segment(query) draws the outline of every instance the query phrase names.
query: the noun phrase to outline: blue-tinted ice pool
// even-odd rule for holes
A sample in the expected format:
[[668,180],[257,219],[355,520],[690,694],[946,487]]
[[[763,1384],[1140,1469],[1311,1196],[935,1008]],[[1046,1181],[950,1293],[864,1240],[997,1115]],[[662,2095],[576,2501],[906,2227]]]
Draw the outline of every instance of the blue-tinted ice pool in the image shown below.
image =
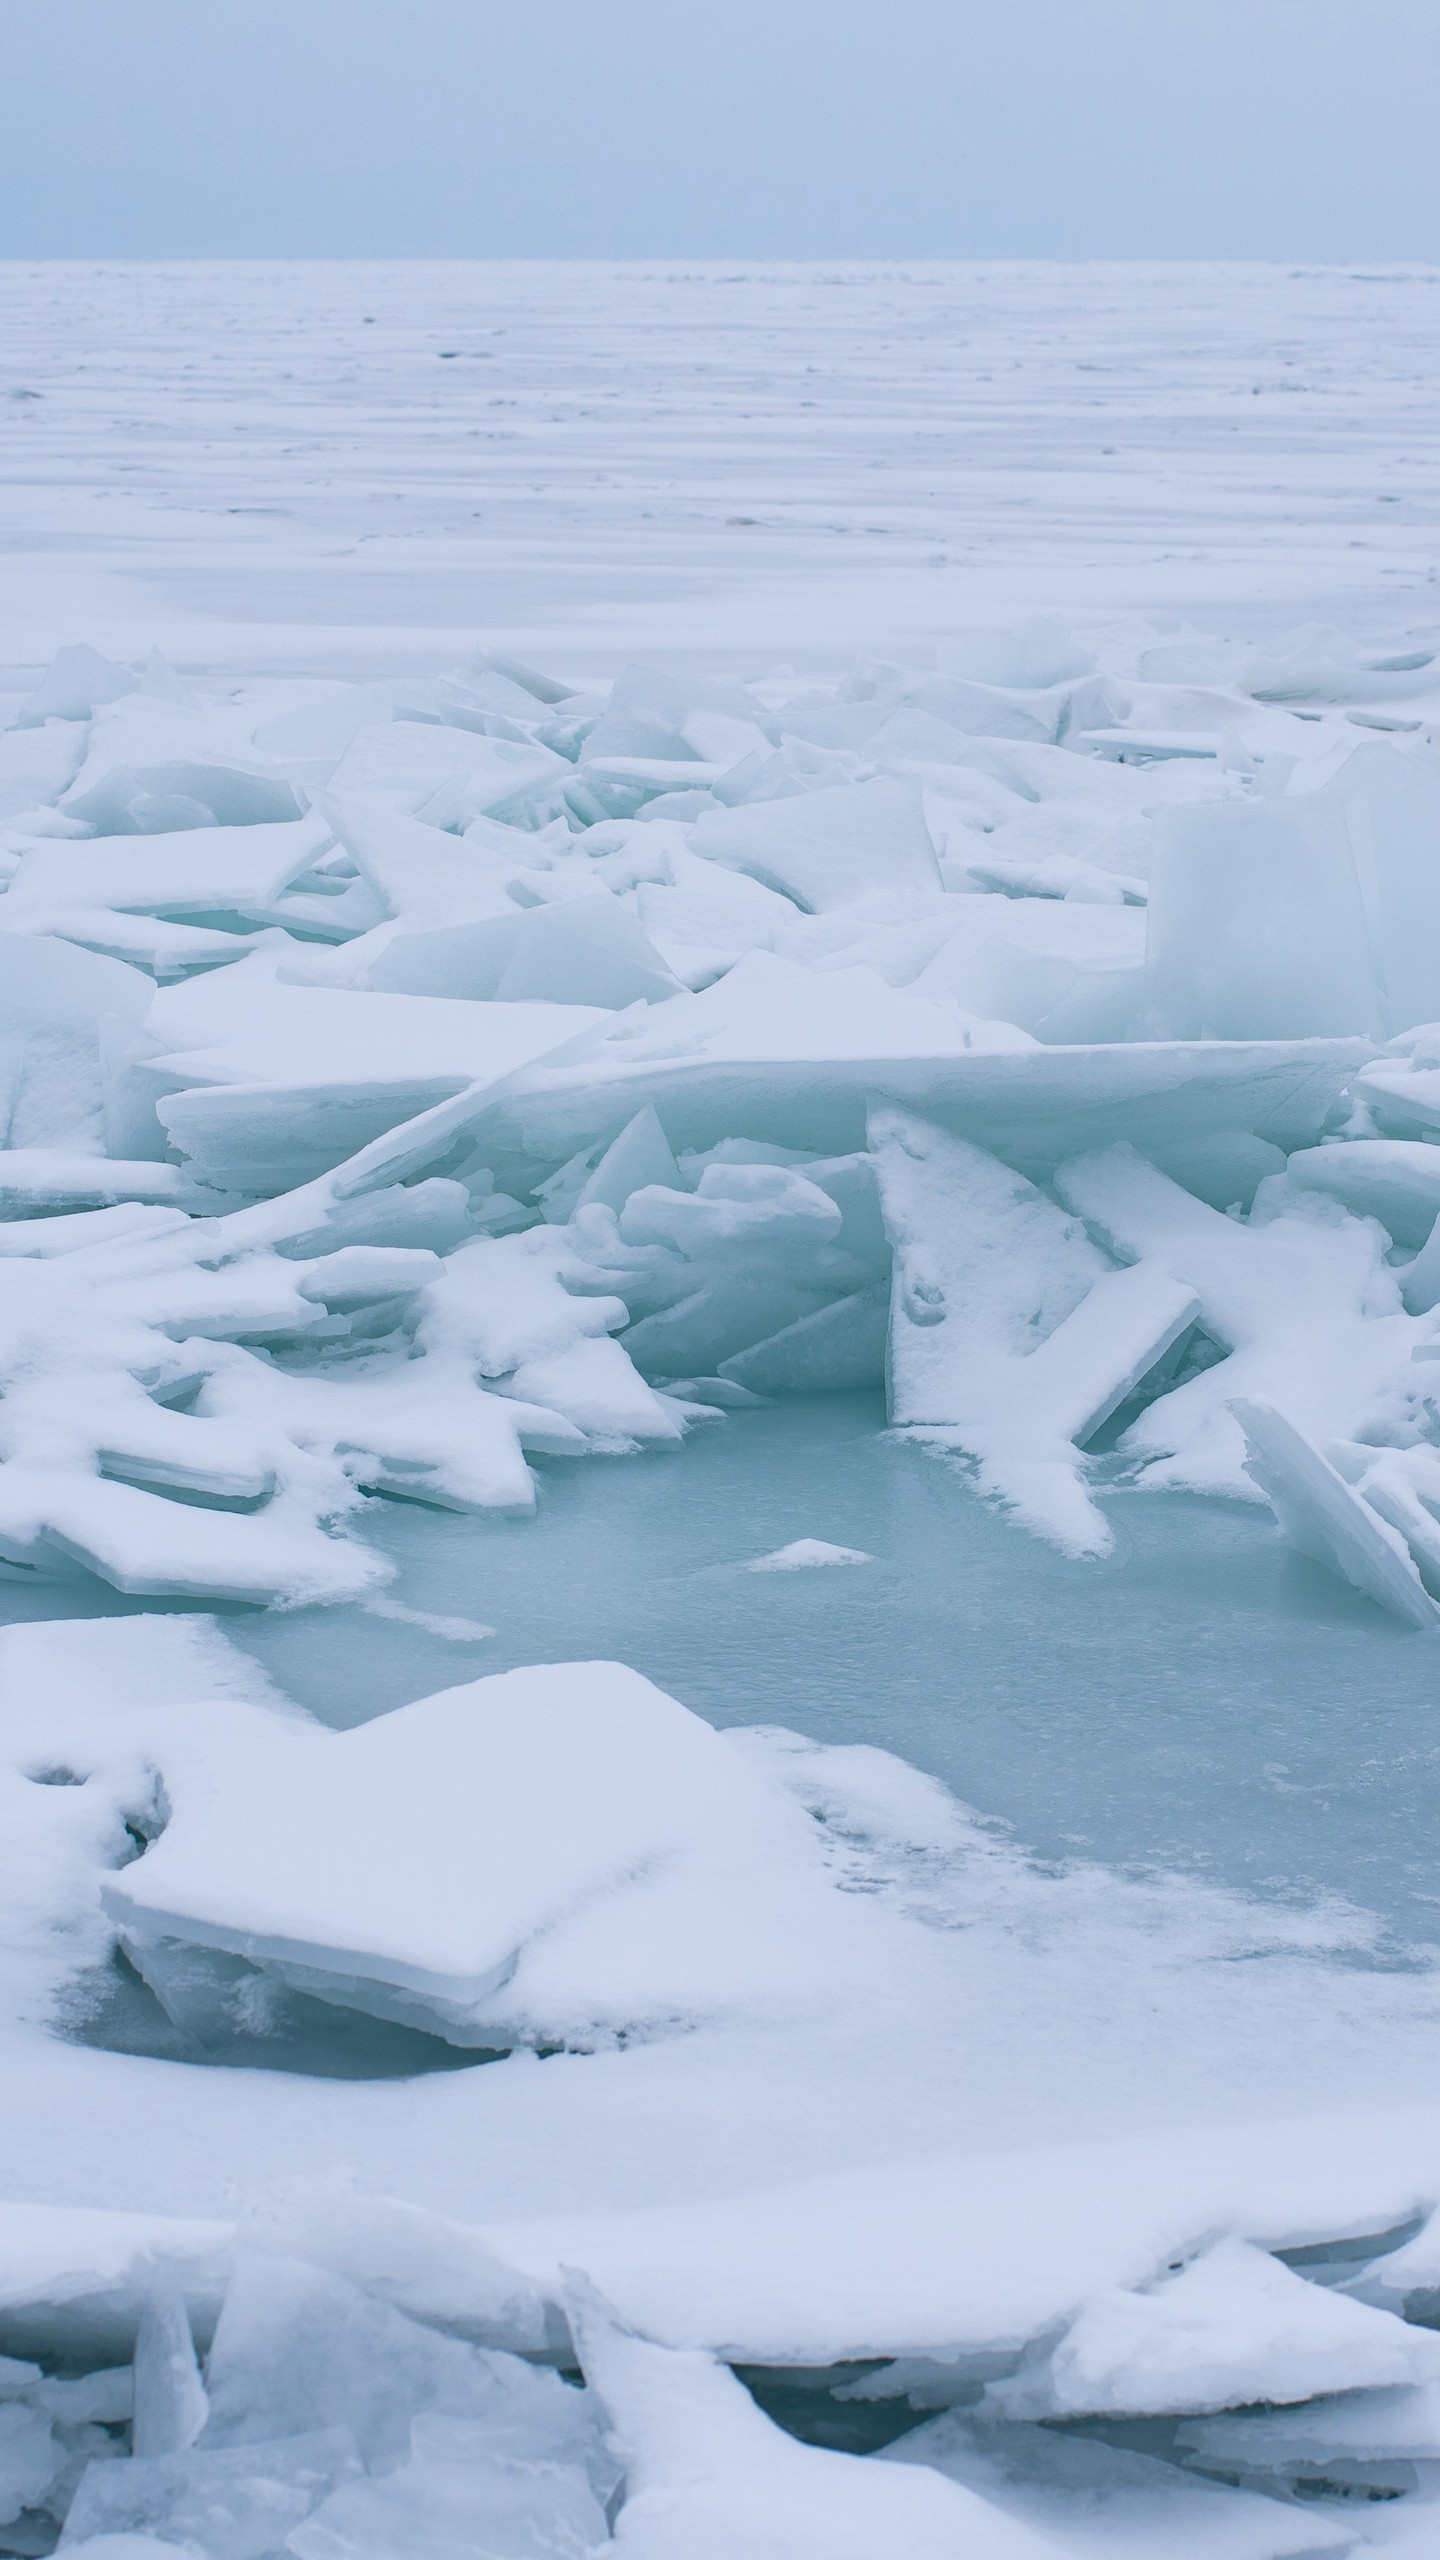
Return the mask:
[[[488,1622],[493,1639],[458,1643],[359,1610],[226,1614],[227,1629],[292,1693],[334,1724],[349,1724],[425,1691],[524,1662],[610,1655],[629,1662],[718,1723],[785,1723],[823,1740],[879,1743],[936,1775],[1042,1855],[1176,1868],[1265,1894],[1340,1893],[1381,1914],[1405,1936],[1440,1940],[1440,1641],[1404,1627],[1283,1545],[1264,1509],[1170,1495],[1108,1494],[1117,1548],[1103,1563],[1069,1561],[983,1505],[951,1466],[886,1436],[880,1399],[861,1395],[787,1401],[697,1431],[681,1450],[627,1461],[543,1462],[536,1518],[461,1518],[393,1501],[373,1505],[369,1530],[400,1566],[394,1594],[411,1609]],[[745,1563],[802,1536],[868,1551],[868,1566],[755,1575]],[[107,1614],[130,1605],[96,1584],[4,1593],[10,1615]]]

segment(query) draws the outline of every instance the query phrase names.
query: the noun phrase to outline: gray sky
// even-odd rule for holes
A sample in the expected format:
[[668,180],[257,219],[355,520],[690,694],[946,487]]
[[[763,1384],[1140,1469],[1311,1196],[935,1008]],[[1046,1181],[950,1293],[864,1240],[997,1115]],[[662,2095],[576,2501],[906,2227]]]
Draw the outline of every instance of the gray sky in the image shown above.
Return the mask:
[[89,257],[462,255],[769,257],[1014,256],[1440,260],[1440,0],[0,0],[0,66],[6,105],[0,167],[0,255]]

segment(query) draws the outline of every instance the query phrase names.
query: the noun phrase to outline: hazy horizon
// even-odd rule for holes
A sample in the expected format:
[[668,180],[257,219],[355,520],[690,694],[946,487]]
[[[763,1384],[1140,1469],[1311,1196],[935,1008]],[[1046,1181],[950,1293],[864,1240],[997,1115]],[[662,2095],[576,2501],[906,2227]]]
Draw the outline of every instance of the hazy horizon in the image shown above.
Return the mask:
[[1440,202],[1431,171],[1440,11],[1412,0],[1175,0],[1162,14],[1142,0],[1015,0],[1003,14],[931,0],[738,0],[710,15],[659,0],[564,0],[528,23],[485,0],[235,0],[221,16],[176,0],[55,0],[42,12],[4,0],[0,12],[13,120],[0,180],[0,257],[96,259],[455,257],[606,260],[957,260],[1429,262],[1440,258]]

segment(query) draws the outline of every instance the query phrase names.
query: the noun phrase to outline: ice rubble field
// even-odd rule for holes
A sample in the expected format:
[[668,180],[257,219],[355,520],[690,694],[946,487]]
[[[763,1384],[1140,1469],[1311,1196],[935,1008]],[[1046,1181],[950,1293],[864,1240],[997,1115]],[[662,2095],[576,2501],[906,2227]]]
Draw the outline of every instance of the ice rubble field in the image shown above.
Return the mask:
[[5,524],[14,571],[0,702],[0,1779],[0,2552],[229,2560],[622,2551],[654,2560],[1433,2553],[1440,2528],[1440,2015],[1433,1856],[1440,1561],[1440,674],[1423,515],[1435,465],[1428,279],[1052,272],[7,271]]

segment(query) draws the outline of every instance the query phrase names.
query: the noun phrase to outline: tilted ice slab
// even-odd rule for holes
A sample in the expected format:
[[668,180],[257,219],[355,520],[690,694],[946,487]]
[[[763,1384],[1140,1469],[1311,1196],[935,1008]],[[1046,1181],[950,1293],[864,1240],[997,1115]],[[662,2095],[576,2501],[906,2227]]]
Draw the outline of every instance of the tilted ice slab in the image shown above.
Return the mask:
[[984,1151],[913,1115],[882,1109],[871,1112],[870,1143],[895,1256],[887,1365],[890,1419],[899,1426],[925,1431],[979,1462],[981,1486],[1071,1552],[1104,1553],[1112,1535],[1082,1485],[1076,1452],[1191,1327],[1200,1309],[1195,1291],[1156,1264],[1118,1270],[1077,1222],[1025,1179]]
[[509,1672],[419,1702],[342,1735],[281,1721],[234,1735],[212,1719],[203,1749],[163,1760],[167,1826],[143,1858],[105,1883],[102,1897],[128,1951],[173,2015],[195,2032],[222,2033],[255,1976],[478,2046],[602,2039],[751,2005],[781,2007],[846,1963],[851,1931],[845,1904],[825,1883],[810,1822],[704,1723],[624,1666],[598,1663]]

